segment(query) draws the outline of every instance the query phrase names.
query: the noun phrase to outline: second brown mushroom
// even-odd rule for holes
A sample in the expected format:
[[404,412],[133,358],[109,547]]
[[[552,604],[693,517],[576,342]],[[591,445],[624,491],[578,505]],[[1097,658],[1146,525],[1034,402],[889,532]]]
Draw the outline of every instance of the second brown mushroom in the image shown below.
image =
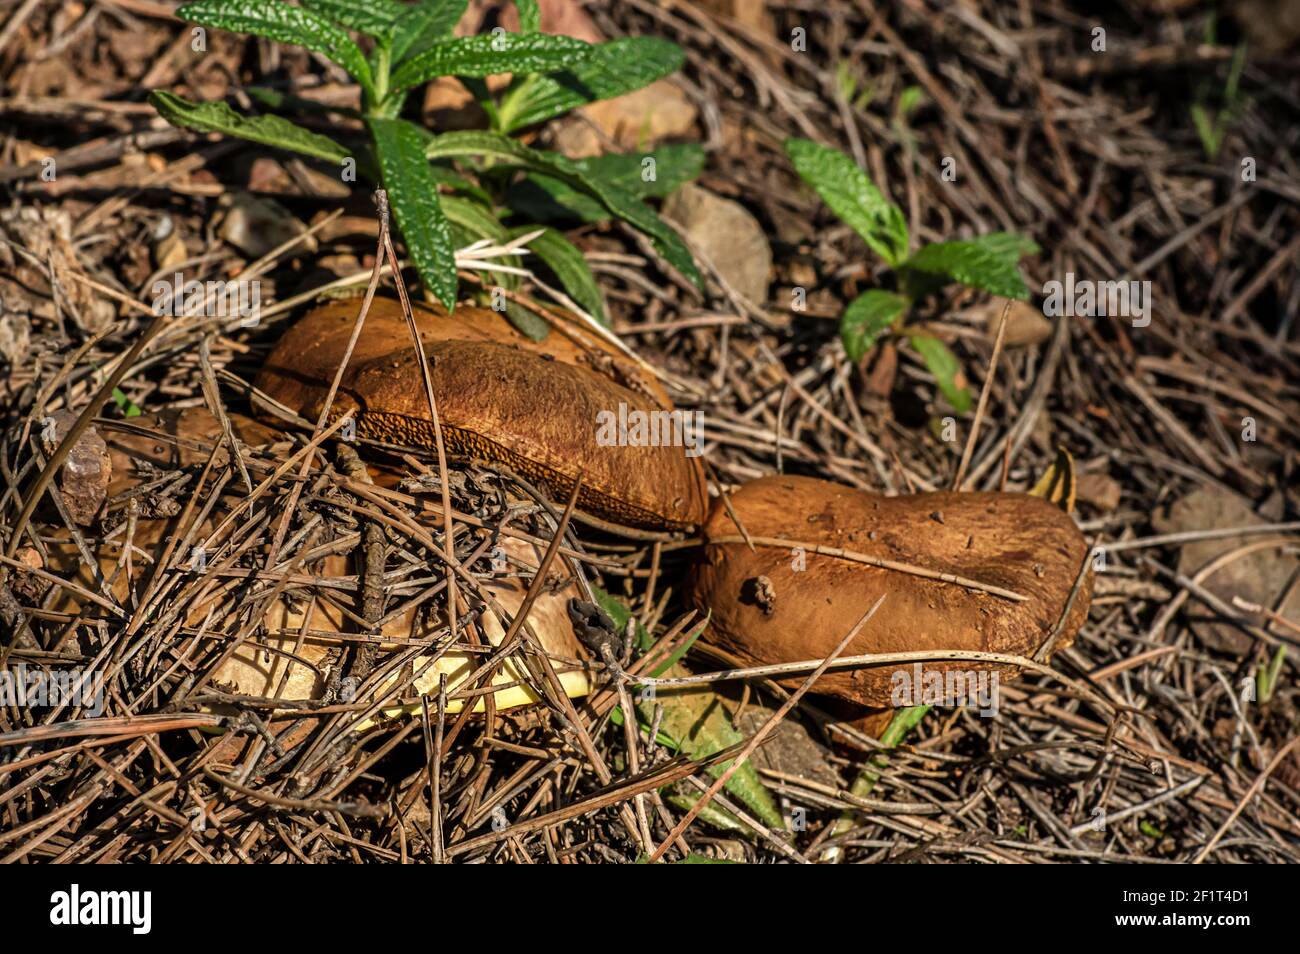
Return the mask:
[[[919,672],[990,672],[1015,675],[1016,667],[971,660],[941,661],[944,653],[971,651],[1031,658],[1050,640],[1049,650],[1069,646],[1087,614],[1092,588],[1091,569],[1084,571],[1088,545],[1069,515],[1040,498],[1018,493],[928,493],[886,498],[825,481],[793,476],[772,476],[745,483],[730,497],[730,509],[719,504],[704,527],[705,549],[686,584],[688,601],[711,618],[707,637],[744,667],[820,660],[828,655],[881,596],[883,605],[844,651],[844,655],[929,652],[936,660],[855,667],[825,672],[813,689],[862,706],[880,708],[900,705],[899,686]],[[808,673],[802,672],[789,681],[797,686]],[[924,701],[913,691],[907,705]]]

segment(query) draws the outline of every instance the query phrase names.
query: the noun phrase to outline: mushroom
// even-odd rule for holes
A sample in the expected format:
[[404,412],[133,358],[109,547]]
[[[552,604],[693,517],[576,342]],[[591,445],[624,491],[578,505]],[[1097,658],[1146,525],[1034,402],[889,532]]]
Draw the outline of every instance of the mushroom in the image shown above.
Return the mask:
[[[329,667],[338,665],[339,645],[322,634],[346,632],[343,615],[333,606],[317,602],[309,617],[306,601],[277,600],[264,617],[269,635],[244,645],[218,667],[211,681],[232,686],[235,693],[289,700],[321,699]],[[578,587],[552,571],[557,588],[541,591],[528,615],[528,624],[555,669],[564,693],[573,699],[587,695],[590,685],[583,661],[585,656],[568,617],[569,600],[580,598]],[[418,657],[413,663],[415,693],[437,699],[441,675],[447,675],[448,713],[460,713],[465,701],[452,697],[489,655],[449,650],[432,661]],[[483,589],[494,603],[484,607],[478,621],[492,647],[501,645],[511,620],[522,606],[528,589],[514,576],[484,582]],[[480,688],[500,686],[493,694],[497,710],[533,704],[541,700],[521,651],[511,655]],[[384,646],[393,649],[399,640],[434,638],[446,626],[445,609],[438,601],[426,619],[414,609],[382,626],[381,635],[395,641]],[[531,543],[505,536],[499,546],[512,561],[537,569],[544,554]],[[329,557],[316,573],[323,578],[347,575],[346,558]],[[417,703],[385,707],[387,717],[421,711]],[[378,696],[401,681],[400,672],[382,680],[375,692]],[[473,697],[474,712],[485,710],[484,693]],[[319,634],[299,642],[295,633],[301,629]]]
[[[331,670],[340,664],[344,642],[330,637],[351,630],[339,608],[323,600],[310,601],[291,587],[266,607],[261,628],[216,666],[209,682],[237,694],[296,701],[320,699]],[[153,468],[171,469],[204,462],[214,444],[223,440],[221,423],[207,411],[196,407],[177,414],[141,417],[111,425],[106,435],[114,473],[113,494],[128,490],[142,482],[131,462],[146,461]],[[585,666],[587,654],[574,633],[568,614],[569,601],[582,595],[575,581],[554,566],[528,615],[527,627],[540,649],[550,657],[562,689],[570,697],[586,696],[590,686]],[[450,698],[489,656],[485,652],[450,650],[430,662],[425,656],[413,659],[415,693],[437,696],[442,674],[447,675],[448,713],[461,712],[465,700]],[[488,599],[479,618],[480,628],[493,647],[501,644],[511,620],[524,603],[527,587],[514,575],[485,580],[482,588]],[[497,709],[508,709],[540,701],[524,655],[533,651],[526,646],[508,656],[490,680]],[[389,650],[408,640],[434,637],[446,624],[442,602],[431,601],[427,617],[415,608],[383,625],[381,635],[394,641],[380,645]],[[194,629],[206,624],[211,637],[222,635],[222,605],[232,596],[229,586],[204,591],[184,609],[186,624]],[[49,570],[69,576],[91,593],[99,586],[70,539],[49,544]],[[138,519],[131,545],[152,560],[162,558],[167,541],[178,530],[168,518]],[[100,545],[96,556],[105,579],[113,579],[113,597],[125,604],[130,583],[125,572],[116,572],[123,546],[121,539]],[[537,544],[503,535],[498,544],[508,562],[537,570],[544,554]],[[231,433],[250,446],[276,442],[280,434],[246,417],[230,413]],[[325,580],[348,576],[348,557],[334,553],[300,570]],[[216,502],[194,539],[202,540],[230,511],[222,501]],[[81,602],[73,591],[62,589],[50,609],[73,614]],[[398,704],[382,710],[389,717],[418,710],[418,705]],[[400,679],[400,671],[381,679],[375,692],[380,695]],[[476,712],[485,709],[485,691],[471,697]],[[172,554],[173,564],[187,560],[186,554]]]
[[[527,478],[544,481],[558,498],[567,496],[580,472],[584,477],[577,505],[587,512],[627,526],[683,531],[702,522],[708,505],[701,461],[678,443],[632,441],[601,444],[599,423],[610,417],[668,423],[673,406],[660,386],[603,343],[582,347],[556,331],[539,344],[516,331],[496,312],[462,303],[454,314],[416,304],[415,318],[427,357],[446,449],[450,455],[502,463]],[[399,302],[377,298],[372,304],[329,416],[356,415],[357,434],[389,443],[434,449],[434,430],[421,373]],[[314,422],[347,348],[360,305],[353,300],[324,305],[308,313],[281,338],[255,383],[263,393]]]
[[[928,493],[887,498],[810,477],[773,476],[746,483],[730,497],[731,508],[756,546],[751,550],[725,506],[716,506],[704,529],[706,548],[687,584],[687,599],[712,619],[704,637],[748,667],[825,658],[878,598],[886,597],[878,612],[845,650],[844,655],[969,650],[1032,657],[1056,630],[1054,649],[1068,646],[1086,617],[1091,594],[1091,570],[1079,581],[1089,546],[1069,515],[1040,498],[1018,493]],[[814,689],[870,708],[899,705],[896,686],[917,673],[994,671],[1013,677],[1019,670],[978,660],[898,664],[826,671]],[[925,575],[878,565],[883,561],[921,570]]]

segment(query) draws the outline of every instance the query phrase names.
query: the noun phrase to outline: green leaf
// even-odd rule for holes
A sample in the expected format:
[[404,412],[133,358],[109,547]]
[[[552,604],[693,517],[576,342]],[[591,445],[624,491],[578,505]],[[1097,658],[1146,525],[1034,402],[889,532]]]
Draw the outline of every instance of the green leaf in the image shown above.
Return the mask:
[[445,186],[451,191],[469,196],[476,200],[480,205],[490,209],[492,205],[491,196],[479,185],[452,169],[442,165],[430,164],[431,173],[439,186]]
[[245,87],[245,92],[260,106],[267,110],[275,112],[293,112],[330,119],[338,115],[356,119],[364,119],[364,114],[359,110],[336,104],[319,101],[293,95],[269,87],[257,86]]
[[897,105],[897,115],[905,121],[910,115],[924,100],[924,92],[922,88],[914,85],[905,88],[900,94]]
[[426,152],[430,159],[451,158],[467,155],[487,155],[515,161],[527,167],[544,172],[585,191],[597,199],[612,214],[628,222],[651,237],[659,253],[675,268],[702,290],[702,279],[689,252],[676,234],[647,206],[625,190],[591,176],[574,162],[560,155],[532,149],[498,133],[469,131],[447,133],[430,139]]
[[849,305],[841,318],[840,329],[841,338],[850,360],[856,363],[864,357],[883,333],[909,308],[909,300],[900,295],[882,290],[872,289],[854,299]]
[[585,104],[630,93],[678,70],[684,61],[684,55],[679,47],[670,41],[653,37],[624,37],[593,46],[586,63],[565,72],[533,77],[517,100],[509,103],[505,129],[509,131],[544,121]]
[[394,29],[391,54],[394,63],[401,62],[408,53],[417,54],[423,51],[433,42],[450,36],[458,23],[464,15],[468,6],[468,0],[423,0],[414,6],[406,8],[406,12],[397,22]]
[[122,409],[125,417],[133,417],[142,415],[141,408],[129,399],[125,393],[119,388],[113,388],[111,395],[112,399],[117,406]]
[[503,243],[509,240],[508,230],[499,222],[489,209],[478,202],[452,196],[442,195],[439,200],[447,219],[463,228],[477,240],[486,238],[498,243]]
[[543,341],[549,334],[551,329],[549,323],[543,318],[532,311],[512,301],[506,301],[506,315],[511,324],[518,330],[534,341]]
[[541,13],[537,0],[515,0],[515,5],[519,13],[520,25],[520,32],[526,34],[539,32],[541,22]]
[[341,66],[351,74],[368,94],[373,94],[373,80],[370,68],[362,52],[344,30],[323,17],[306,9],[273,0],[199,0],[178,7],[176,12],[179,17],[207,27],[262,36],[284,43],[299,45],[322,54]]
[[402,120],[371,118],[367,122],[374,140],[384,186],[387,191],[391,210],[404,239],[410,256],[426,286],[451,313],[456,302],[457,276],[450,227],[440,203],[436,180],[424,153],[426,137],[420,129]]
[[408,9],[405,5],[391,0],[365,0],[364,4],[356,0],[300,0],[301,6],[342,25],[374,37],[385,37],[389,35],[396,22]]
[[1038,252],[1038,246],[1026,237],[1008,233],[993,233],[971,240],[958,240],[927,245],[901,265],[904,270],[924,273],[931,276],[943,276],[969,286],[982,289],[996,295],[1022,300],[1029,299],[1029,291],[1020,273],[1018,262],[1021,256]]
[[[554,272],[563,287],[578,305],[608,328],[609,324],[604,307],[603,297],[595,278],[582,252],[560,233],[552,229],[548,229],[529,241],[527,247]],[[535,230],[536,226],[524,226],[511,230],[511,237],[517,237]]]
[[805,139],[788,139],[785,143],[786,151],[800,177],[813,188],[832,211],[846,224],[855,230],[873,250],[892,266],[898,266],[907,256],[909,237],[906,222],[900,209],[888,201],[850,157],[839,151]]
[[222,102],[194,103],[162,90],[150,92],[149,100],[163,118],[173,125],[205,133],[217,132],[254,142],[337,162],[351,155],[350,151],[330,138],[310,131],[277,116],[244,117]]
[[[723,859],[714,859],[696,854],[689,854],[680,861],[670,862],[660,862],[660,864],[738,864],[741,863]],[[648,860],[647,856],[641,855],[635,862],[635,864],[647,864]]]
[[[705,152],[694,143],[661,145],[644,153],[613,153],[576,161],[576,165],[589,176],[614,185],[639,198],[665,197],[686,182],[698,177],[705,163]],[[537,220],[551,222],[598,222],[609,218],[608,210],[585,192],[551,176],[534,172],[511,186],[506,195],[507,205],[513,210]],[[644,161],[648,156],[655,160],[655,178],[648,180],[644,176]]]
[[439,41],[402,62],[391,78],[392,89],[406,89],[441,76],[483,77],[503,73],[543,72],[562,69],[585,62],[593,48],[591,44],[571,37],[542,34],[523,35],[506,33],[492,33],[468,38]]
[[[503,244],[511,238],[510,232],[498,221],[489,208],[479,203],[451,196],[442,196],[440,200],[444,211],[453,226],[458,244],[464,237],[466,245],[483,238]],[[505,316],[517,330],[536,341],[544,340],[550,332],[550,325],[544,318],[515,302],[507,300],[505,304]],[[487,273],[498,286],[513,290],[520,285],[520,277],[512,272],[488,269]],[[504,264],[518,267],[522,264],[518,256],[508,256],[499,260]]]
[[[618,599],[601,588],[593,584],[591,588],[597,604],[604,613],[614,622],[616,631],[620,633],[625,632],[629,621],[633,618],[630,610]],[[636,648],[641,652],[648,650],[653,643],[652,637],[638,619],[635,624],[636,630]]]
[[[678,749],[691,758],[701,758],[743,741],[745,737],[734,727],[724,699],[707,687],[682,687],[663,690],[637,706],[641,719],[648,725],[653,721],[656,702],[664,706],[662,733],[672,739]],[[762,782],[752,762],[746,761],[728,781],[725,787],[752,811],[764,824],[774,828],[784,828],[784,822],[769,791]],[[623,632],[632,618],[630,610],[619,600],[594,585],[592,591],[598,605],[609,616],[618,632]],[[655,671],[655,676],[677,677],[690,674],[672,660]],[[644,652],[651,644],[651,637],[638,620],[636,626],[638,648]],[[709,767],[708,771],[716,778],[732,763],[728,762]]]
[[911,344],[921,356],[930,372],[936,379],[940,390],[957,412],[963,414],[970,410],[971,396],[967,388],[957,382],[958,377],[962,372],[959,360],[943,342],[931,336],[918,334],[910,336]]
[[[653,721],[656,703],[663,706],[664,714],[660,727],[662,732],[676,741],[681,752],[693,759],[704,758],[743,741],[745,737],[735,727],[729,701],[709,687],[681,687],[659,689],[653,698],[639,703],[638,710],[641,719],[648,723]],[[785,824],[770,792],[763,783],[754,764],[747,760],[727,781],[725,788],[767,826],[779,829]],[[671,678],[690,675],[681,665],[674,665],[665,670],[665,677]],[[716,779],[733,763],[726,762],[711,766],[706,770]]]

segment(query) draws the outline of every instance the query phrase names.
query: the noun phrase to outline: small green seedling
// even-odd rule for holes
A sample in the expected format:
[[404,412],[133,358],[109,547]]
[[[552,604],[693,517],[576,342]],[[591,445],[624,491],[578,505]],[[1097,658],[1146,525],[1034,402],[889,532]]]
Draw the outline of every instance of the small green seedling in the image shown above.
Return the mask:
[[[704,159],[698,146],[664,148],[651,157],[612,155],[579,162],[523,144],[514,134],[588,103],[629,93],[679,69],[684,57],[678,46],[658,38],[630,37],[597,44],[540,32],[538,0],[516,0],[521,33],[500,31],[464,38],[452,36],[469,0],[420,0],[412,5],[392,0],[302,0],[299,7],[275,0],[200,0],[179,6],[177,15],[200,26],[259,36],[319,53],[348,71],[361,89],[361,110],[310,102],[268,89],[247,90],[265,112],[250,117],[221,102],[193,103],[164,90],[153,91],[149,100],[169,123],[201,132],[215,132],[306,155],[354,170],[386,188],[396,224],[423,285],[450,310],[458,299],[456,248],[484,240],[498,245],[538,230],[537,222],[619,218],[647,235],[665,261],[699,286],[701,278],[684,243],[642,200],[665,193],[698,174]],[[488,118],[488,129],[434,133],[402,117],[412,91],[442,77],[456,77],[477,98]],[[600,291],[582,254],[557,231],[548,229],[526,243],[581,307],[603,320]],[[363,123],[367,140],[357,150],[277,114],[298,112],[319,120],[342,116]],[[546,334],[545,323],[521,310],[510,314],[534,338]],[[505,90],[490,93],[485,78],[510,73]],[[492,273],[500,285],[518,284],[512,272]],[[526,205],[531,220],[518,220]]]
[[1282,668],[1287,658],[1287,645],[1279,645],[1268,665],[1263,668],[1257,673],[1256,680],[1257,698],[1261,704],[1266,704],[1270,701],[1279,682]]
[[907,316],[916,301],[948,283],[956,282],[1008,298],[1028,299],[1030,293],[1019,271],[1020,257],[1038,252],[1037,244],[1025,237],[1009,233],[992,233],[973,239],[928,244],[911,254],[909,230],[902,211],[885,197],[848,155],[805,139],[789,139],[784,146],[796,170],[837,216],[861,236],[870,248],[892,267],[897,277],[897,290],[871,289],[854,299],[841,317],[840,335],[849,358],[858,363],[883,336],[890,335],[909,341],[936,380],[940,390],[959,414],[970,410],[971,394],[960,382],[961,363],[942,341],[905,325]]
[[[1203,79],[1197,85],[1190,113],[1196,131],[1207,159],[1212,162],[1217,159],[1228,132],[1249,106],[1249,99],[1240,91],[1240,83],[1245,66],[1246,45],[1240,42],[1234,50],[1229,66],[1228,75],[1221,95],[1216,97],[1212,79]],[[1217,45],[1217,19],[1212,14],[1206,24],[1204,43],[1208,48]],[[1220,101],[1216,110],[1211,103],[1216,98]]]

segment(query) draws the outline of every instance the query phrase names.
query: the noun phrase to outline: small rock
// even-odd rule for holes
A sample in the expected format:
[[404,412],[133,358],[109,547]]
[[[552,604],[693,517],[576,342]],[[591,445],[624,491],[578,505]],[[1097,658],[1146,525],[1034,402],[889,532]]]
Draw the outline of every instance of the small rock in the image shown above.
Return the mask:
[[1120,484],[1108,475],[1100,473],[1078,475],[1076,482],[1076,500],[1089,504],[1103,511],[1113,511],[1119,507],[1122,491]]
[[[305,226],[279,203],[244,192],[234,192],[231,197],[229,206],[218,230],[218,236],[252,259],[260,258],[271,250],[305,232]],[[301,248],[309,252],[316,250],[316,241],[312,238],[302,243]]]
[[[106,443],[94,427],[90,426],[81,434],[61,468],[61,495],[71,518],[79,525],[87,526],[93,523],[106,497],[112,474],[112,464]],[[46,454],[53,454],[76,420],[77,415],[67,410],[54,413],[42,421],[41,440]]]
[[679,87],[669,80],[661,79],[644,88],[622,96],[590,104],[580,109],[581,118],[573,118],[561,124],[555,136],[556,148],[570,158],[576,159],[596,156],[608,151],[601,137],[588,123],[592,124],[620,150],[643,149],[666,139],[687,136],[693,131],[698,112]]
[[170,216],[163,216],[153,234],[152,253],[155,266],[158,270],[174,268],[190,257],[185,244],[174,224]]
[[670,195],[663,205],[663,216],[680,225],[700,252],[716,267],[728,284],[752,303],[759,305],[766,301],[772,262],[772,251],[762,228],[756,219],[740,204],[716,195],[689,182]]
[[[16,570],[10,582],[11,591],[29,605],[38,605],[51,584],[38,576],[20,569]],[[16,561],[26,567],[34,569],[45,569],[44,562],[39,552],[32,547],[20,547],[15,554]]]
[[23,316],[11,313],[0,300],[0,357],[9,368],[20,366],[27,356],[30,345],[30,334],[29,321]]
[[715,13],[761,33],[772,34],[775,29],[775,23],[763,0],[696,0],[697,4]]
[[[1236,559],[1203,581],[1203,586],[1231,606],[1235,595],[1246,602],[1272,609],[1291,620],[1300,620],[1300,587],[1290,587],[1290,580],[1300,569],[1300,560],[1275,549],[1264,549]],[[1153,525],[1161,534],[1255,526],[1265,523],[1253,510],[1246,500],[1231,492],[1213,487],[1201,487],[1173,504],[1166,513],[1154,516]],[[1214,559],[1243,545],[1265,539],[1258,534],[1184,543],[1179,548],[1178,571],[1192,577]],[[1251,652],[1256,640],[1229,623],[1197,622],[1192,625],[1193,632],[1211,649],[1235,655]],[[1190,615],[1201,618],[1212,613],[1197,606]],[[1256,616],[1252,621],[1263,628],[1268,624],[1267,619]],[[1275,605],[1285,592],[1286,597],[1280,606]]]
[[[1005,348],[1020,348],[1039,344],[1050,338],[1053,328],[1052,323],[1042,314],[1041,310],[1023,301],[1012,301],[1008,314],[1004,343]],[[995,342],[1005,300],[994,299],[966,311],[966,316],[984,325],[989,342]]]
[[[755,750],[751,757],[757,769],[781,772],[826,785],[839,786],[841,781],[830,760],[830,752],[814,738],[799,719],[787,718],[781,721],[771,733],[766,741]],[[774,712],[771,708],[750,702],[737,721],[736,728],[747,736],[758,730]]]

